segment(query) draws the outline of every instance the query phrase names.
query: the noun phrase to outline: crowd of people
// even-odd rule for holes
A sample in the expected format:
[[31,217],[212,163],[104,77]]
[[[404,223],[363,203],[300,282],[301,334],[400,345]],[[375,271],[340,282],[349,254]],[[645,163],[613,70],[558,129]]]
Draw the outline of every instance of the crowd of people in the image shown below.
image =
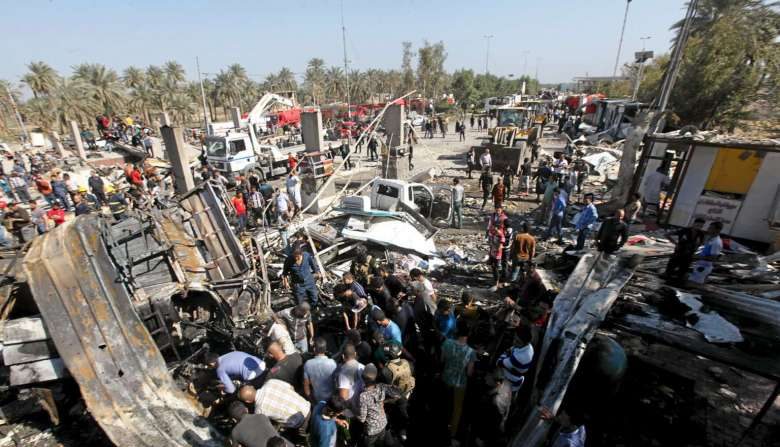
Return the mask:
[[14,156],[12,169],[7,173],[0,167],[0,175],[0,246],[7,247],[18,245],[61,225],[68,219],[90,213],[104,213],[104,208],[116,220],[125,219],[128,209],[160,205],[160,196],[166,180],[158,174],[156,169],[146,162],[142,166],[126,164],[121,173],[117,171],[115,179],[112,183],[94,169],[84,183],[80,184],[72,173],[64,172],[46,153],[31,153],[17,152]]
[[[442,298],[423,271],[413,268],[407,276],[394,274],[387,265],[379,265],[365,247],[359,247],[349,269],[333,288],[332,298],[340,305],[341,327],[336,331],[320,329],[314,315],[323,304],[317,284],[322,275],[303,235],[294,235],[283,270],[283,285],[292,292],[297,304],[274,314],[266,332],[264,356],[239,351],[208,355],[205,361],[214,372],[221,393],[209,402],[215,407],[226,409],[237,424],[230,434],[235,443],[249,447],[263,446],[280,436],[292,443],[307,440],[311,446],[357,445],[362,446],[401,446],[413,438],[416,446],[430,441],[439,446],[469,440],[492,446],[505,435],[504,425],[516,403],[534,356],[533,342],[544,321],[550,298],[532,262],[518,272],[514,284],[501,290],[505,298],[495,315],[478,308],[475,297],[466,290],[458,303]],[[518,256],[533,257],[533,246],[519,244]],[[253,423],[243,423],[250,416]]]

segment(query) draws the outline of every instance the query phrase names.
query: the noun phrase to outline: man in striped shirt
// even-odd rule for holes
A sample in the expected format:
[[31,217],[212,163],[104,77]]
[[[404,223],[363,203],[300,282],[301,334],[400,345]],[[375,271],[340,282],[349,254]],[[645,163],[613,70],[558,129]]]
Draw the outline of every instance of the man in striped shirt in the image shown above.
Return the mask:
[[532,344],[532,333],[529,324],[522,324],[517,328],[514,346],[505,353],[500,356],[497,363],[502,370],[504,379],[511,387],[513,395],[522,387],[525,375],[529,369],[533,360],[534,354],[534,350]]
[[303,397],[296,393],[292,385],[286,382],[275,379],[269,379],[258,391],[251,385],[244,385],[239,391],[238,399],[247,404],[254,404],[254,414],[263,414],[273,421],[289,428],[300,428],[308,418],[310,410],[310,403]]

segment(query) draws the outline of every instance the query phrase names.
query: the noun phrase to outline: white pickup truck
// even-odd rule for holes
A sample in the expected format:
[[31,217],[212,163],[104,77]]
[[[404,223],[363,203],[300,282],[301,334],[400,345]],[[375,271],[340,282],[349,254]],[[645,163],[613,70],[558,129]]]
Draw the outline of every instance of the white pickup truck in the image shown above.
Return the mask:
[[401,180],[379,178],[374,180],[368,196],[348,196],[342,203],[342,209],[358,212],[369,213],[378,211],[401,212],[407,212],[419,220],[437,223],[449,223],[452,213],[452,187],[441,185],[428,186],[420,183],[413,183]]

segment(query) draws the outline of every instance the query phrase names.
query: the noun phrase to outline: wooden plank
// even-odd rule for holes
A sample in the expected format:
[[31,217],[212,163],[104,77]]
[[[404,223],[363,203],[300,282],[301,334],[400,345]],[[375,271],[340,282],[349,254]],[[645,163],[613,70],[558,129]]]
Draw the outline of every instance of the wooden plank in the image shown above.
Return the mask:
[[706,342],[700,334],[692,329],[670,322],[664,322],[654,318],[630,314],[622,316],[619,320],[609,320],[607,324],[618,332],[624,331],[628,333],[649,337],[663,343],[685,351],[727,364],[773,380],[780,380],[780,362],[778,358],[756,356],[729,346],[723,346]]
[[51,340],[38,341],[4,346],[2,353],[5,365],[8,366],[59,357],[56,348]]
[[61,379],[70,376],[61,358],[55,358],[17,365],[10,366],[10,385],[16,386],[55,380]]
[[27,342],[47,340],[51,338],[41,317],[28,317],[15,319],[6,321],[3,332],[3,345],[9,345]]

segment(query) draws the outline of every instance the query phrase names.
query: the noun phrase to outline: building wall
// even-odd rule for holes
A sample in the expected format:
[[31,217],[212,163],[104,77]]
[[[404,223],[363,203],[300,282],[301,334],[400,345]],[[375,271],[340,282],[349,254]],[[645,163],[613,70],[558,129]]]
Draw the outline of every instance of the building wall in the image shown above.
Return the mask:
[[676,226],[686,226],[690,223],[705,184],[708,178],[718,150],[716,147],[696,146],[690,159],[686,175],[677,193],[675,201],[674,208],[671,213],[669,223]]
[[[772,242],[768,229],[770,212],[772,211],[780,183],[780,153],[767,153],[759,171],[743,203],[734,226],[733,236],[766,242]],[[755,237],[761,235],[760,239]]]
[[[723,216],[729,223],[724,224],[724,233],[731,236],[761,242],[772,242],[773,237],[769,229],[770,214],[774,207],[780,184],[780,153],[766,151],[760,159],[755,157],[755,151],[747,150],[750,154],[750,161],[761,160],[759,167],[753,173],[753,168],[748,169],[754,177],[742,199],[709,198],[706,205],[700,203],[703,191],[714,184],[729,183],[729,188],[741,182],[739,178],[729,179],[719,173],[723,168],[722,163],[717,164],[716,160],[723,160],[724,154],[718,155],[720,150],[731,151],[735,149],[704,146],[695,146],[686,174],[678,190],[673,208],[671,212],[669,223],[676,226],[688,226],[694,217],[709,209],[715,213],[710,215]],[[659,161],[650,159],[646,173],[657,167]],[[718,181],[712,176],[724,177]]]

